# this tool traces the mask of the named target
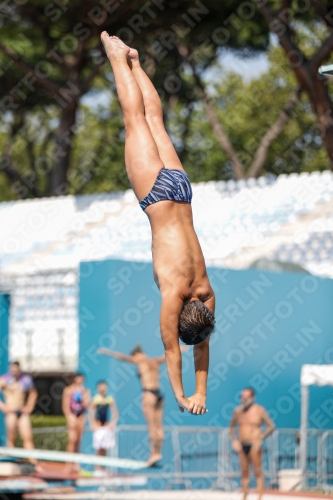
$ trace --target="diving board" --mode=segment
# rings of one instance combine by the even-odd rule
[[[23,459],[34,459],[43,461],[64,462],[95,465],[107,467],[113,467],[136,470],[143,469],[148,467],[146,462],[113,457],[106,457],[86,454],[78,453],[73,453],[57,451],[36,449],[30,450],[19,448],[0,447],[0,456],[4,456],[12,458]]]
[[[113,491],[75,492],[66,494],[48,493],[35,493],[25,495],[24,498],[34,500],[143,500],[215,500],[243,500],[243,493],[239,491],[220,491],[203,489],[201,490],[168,490],[164,491],[158,490],[144,490],[117,492]],[[300,492],[289,492],[285,494],[275,490],[276,491],[265,491],[263,495],[263,500],[328,500],[333,498],[331,495],[325,496],[319,493],[304,493],[304,495]],[[250,491],[247,497],[248,500],[257,500],[258,496],[256,492]]]
[[[75,481],[75,485],[80,488],[82,487],[86,488],[91,487],[102,487],[100,486],[116,488],[114,487],[143,486],[147,486],[148,481],[148,477],[146,476],[136,474],[131,476],[123,476],[103,477],[79,478]]]
[[[47,482],[33,478],[26,477],[22,478],[18,478],[12,479],[13,478],[8,479],[0,480],[0,492],[2,493],[6,492],[13,493],[18,493],[35,490],[45,490],[48,486]]]

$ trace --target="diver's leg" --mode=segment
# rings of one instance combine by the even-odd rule
[[[30,416],[26,414],[22,414],[18,420],[18,429],[22,439],[23,443],[23,447],[27,449],[34,449],[34,445],[31,425]]]
[[[67,423],[68,441],[66,451],[70,453],[75,453],[78,449],[79,435],[79,431],[78,418],[74,414],[70,414],[67,419]],[[79,465],[74,463],[69,462],[65,468],[66,472],[70,473],[79,471]]]
[[[75,415],[71,414],[68,417],[67,421],[68,441],[66,451],[72,453],[76,452],[77,447],[78,435],[78,425],[77,418]]]
[[[17,424],[20,436],[21,436],[23,443],[23,447],[26,449],[33,449],[35,448],[33,439],[32,428],[31,424],[30,415],[25,414],[21,414],[21,415],[18,419]],[[30,459],[29,461],[36,466],[38,465],[38,461],[35,459]]]
[[[162,448],[164,440],[164,433],[163,422],[164,408],[163,401],[159,403],[155,408],[154,415],[154,437],[155,441],[154,445],[154,454],[160,457],[159,460],[162,459]]]
[[[118,96],[123,112],[126,132],[125,153],[125,160],[127,173],[134,192],[139,200],[143,199],[150,191],[160,170],[164,167],[160,157],[154,140],[146,119],[142,93],[127,62],[127,57],[129,48],[108,36],[107,32],[103,32],[101,38],[114,72]]]
[[[241,473],[241,479],[243,494],[243,500],[247,500],[246,499],[249,489],[249,461],[243,450],[242,450],[238,453],[239,457]]]
[[[250,455],[254,470],[255,478],[256,476],[258,494],[259,494],[258,500],[261,500],[263,494],[264,484],[264,479],[262,471],[262,454],[261,447],[257,448],[255,448],[250,451]]]
[[[76,447],[75,452],[79,453],[80,452],[80,448],[82,437],[84,432],[85,426],[86,417],[84,413],[77,418],[77,434]]]
[[[142,397],[142,407],[143,411],[147,424],[150,443],[150,455],[147,462],[149,466],[157,462],[161,457],[155,452],[156,446],[155,416],[156,396],[148,391],[144,391]]]
[[[5,414],[5,423],[7,438],[7,446],[10,447],[15,447],[16,435],[17,423],[18,419],[17,415],[13,412],[12,412]]]

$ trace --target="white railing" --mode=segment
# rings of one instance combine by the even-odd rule
[[[333,431],[325,431],[321,436],[321,443],[320,466],[320,479],[319,483],[326,492],[333,491]]]
[[[211,487],[226,490],[239,489],[240,481],[240,472],[237,454],[232,450],[228,429],[213,427],[197,427],[165,426],[165,440],[163,450],[163,460],[160,468],[144,471],[144,475],[152,482],[152,487],[172,488],[177,485],[182,485],[187,488],[198,487],[201,483]],[[300,450],[299,441],[299,429],[279,429],[266,439],[263,445],[263,465],[266,487],[278,489],[278,472],[283,469],[299,469]],[[333,431],[323,431],[310,429],[307,434],[308,446],[306,487],[319,487],[328,491],[333,488]],[[111,456],[144,460],[149,456],[149,441],[146,427],[142,425],[119,425],[117,429],[116,445],[111,451]],[[66,427],[51,428],[37,428],[33,430],[36,448],[64,449],[66,438]],[[91,442],[91,431],[87,428],[81,452],[92,453]],[[113,473],[124,472],[113,468]]]

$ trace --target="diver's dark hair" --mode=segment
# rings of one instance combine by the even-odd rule
[[[85,374],[81,372],[78,372],[74,374],[73,379],[78,378],[76,377],[81,377],[85,378]]]
[[[139,345],[136,345],[133,349],[130,354],[133,355],[137,353],[142,353],[143,351],[142,347],[140,346],[142,345],[137,344]]]
[[[245,387],[243,390],[243,391],[246,390],[251,392],[252,397],[255,397],[256,393],[254,389],[251,387]]]
[[[215,324],[215,319],[213,314],[199,299],[185,304],[180,315],[178,328],[179,332],[179,337],[186,345],[195,345],[205,340],[213,332]]]
[[[15,366],[20,367],[20,363],[18,361],[14,361],[9,364],[13,365],[17,365]]]

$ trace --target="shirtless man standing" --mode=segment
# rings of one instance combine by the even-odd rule
[[[104,31],[101,36],[107,56],[113,69],[118,95],[123,113],[126,133],[125,158],[127,173],[133,190],[149,220],[152,232],[152,249],[154,278],[162,296],[160,319],[161,336],[164,346],[169,379],[181,411],[185,408],[191,413],[200,415],[206,413],[206,399],[209,358],[209,339],[214,327],[215,297],[207,275],[203,254],[196,234],[194,230],[191,206],[192,192],[189,178],[185,172],[164,126],[161,102],[157,92],[152,83],[140,65],[138,51],[127,46],[118,37],[111,37]],[[194,395],[189,398],[185,398],[182,380],[181,352],[179,346],[179,338],[188,345],[195,345],[194,352],[196,379],[196,390]]]
[[[33,439],[30,419],[30,415],[34,409],[38,396],[37,392],[34,386],[32,378],[30,375],[22,373],[18,362],[12,362],[10,366],[9,372],[0,377],[0,389],[4,395],[4,402],[0,400],[0,409],[5,415],[5,423],[7,434],[7,447],[15,447],[16,435],[17,429],[22,439],[24,448],[29,449],[34,449]]]
[[[151,466],[163,458],[161,452],[164,438],[163,421],[163,413],[164,397],[159,388],[159,368],[161,364],[165,362],[165,356],[153,358],[148,357],[143,351],[141,346],[137,346],[132,350],[131,355],[125,355],[102,347],[98,352],[126,362],[132,363],[137,365],[138,373],[142,389],[142,410],[147,423],[150,440],[151,453],[148,459],[148,465]],[[184,351],[188,349],[184,346],[180,349]]]
[[[264,486],[264,480],[261,468],[262,452],[262,441],[275,430],[275,426],[263,407],[254,402],[255,396],[255,391],[251,388],[244,388],[241,394],[241,398],[242,404],[235,409],[230,424],[230,433],[233,449],[237,452],[239,456],[242,478],[242,486],[245,500],[249,489],[249,468],[251,463],[253,464],[254,472],[257,482],[257,487],[259,494],[259,500],[261,500]],[[239,439],[235,438],[235,426],[239,425]],[[267,425],[266,430],[262,433],[262,425]]]
[[[84,430],[86,416],[85,413],[89,406],[90,400],[90,391],[84,387],[85,378],[83,374],[77,373],[74,378],[72,383],[64,389],[62,399],[62,411],[67,420],[68,436],[67,452],[79,452],[81,440]],[[72,466],[73,470],[77,470],[77,466]]]

